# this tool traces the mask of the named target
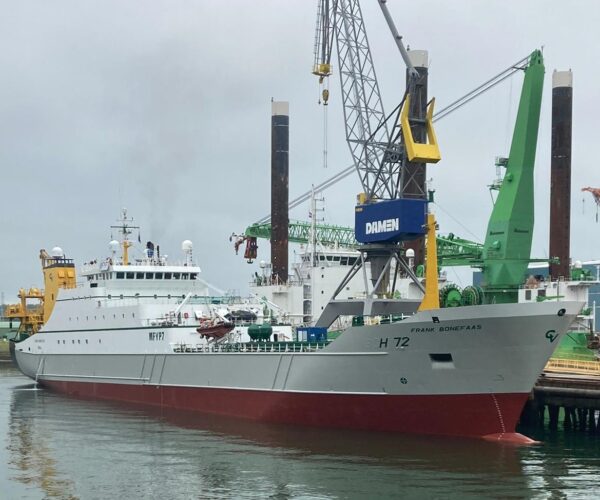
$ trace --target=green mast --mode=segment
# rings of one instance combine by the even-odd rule
[[[544,72],[543,57],[541,51],[537,50],[531,54],[525,75],[509,157],[501,187],[489,222],[484,245],[483,258],[484,289],[486,302],[517,302],[517,290],[522,283],[530,260],[534,219],[534,196],[533,175],[542,95]]]

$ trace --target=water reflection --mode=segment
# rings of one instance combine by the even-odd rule
[[[35,485],[47,497],[99,498],[116,497],[253,498],[260,497],[283,498],[303,497],[328,498],[389,497],[399,496],[440,498],[519,497],[546,490],[561,491],[571,488],[585,491],[600,470],[592,452],[583,462],[553,444],[523,448],[475,440],[409,436],[264,424],[235,419],[68,398],[43,390],[34,391],[30,387],[11,387],[8,423],[11,432],[7,442],[10,464],[19,471],[16,478],[24,484]],[[584,469],[590,482],[573,484],[567,481],[574,471]]]
[[[29,384],[13,388],[13,398],[11,404],[7,449],[9,453],[8,465],[18,471],[15,479],[26,485],[36,486],[42,490],[48,498],[76,498],[72,493],[73,484],[58,471],[56,461],[52,456],[52,449],[48,446],[46,436],[42,433],[38,432],[39,428],[34,416],[22,411],[23,407],[19,408],[19,400],[30,401],[38,391],[33,384]],[[20,398],[19,393],[28,392],[26,398]]]

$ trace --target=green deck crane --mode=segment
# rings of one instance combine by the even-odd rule
[[[531,251],[534,221],[534,192],[533,175],[538,133],[544,74],[543,56],[539,49],[531,54],[525,73],[518,111],[506,170],[488,225],[484,246],[482,267],[484,278],[483,285],[487,302],[517,302],[518,287],[522,284],[528,266],[531,261]]]

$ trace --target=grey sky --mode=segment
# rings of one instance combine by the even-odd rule
[[[2,234],[0,284],[8,302],[14,300],[18,288],[43,284],[37,252],[59,245],[79,263],[106,254],[111,225],[124,205],[143,228],[142,237],[159,243],[163,252],[178,258],[182,239],[191,238],[206,279],[222,288],[245,291],[252,267],[235,255],[227,237],[269,212],[270,97],[290,101],[291,126],[290,179],[292,198],[351,163],[344,136],[337,75],[332,79],[329,115],[329,169],[322,168],[322,108],[317,106],[318,86],[311,72],[316,0],[142,1],[0,1],[0,146]],[[414,49],[430,50],[430,93],[441,107],[536,48],[544,45],[546,79],[536,167],[536,226],[533,252],[536,257],[546,256],[548,234],[551,70],[574,69],[573,220],[572,257],[584,260],[600,257],[595,209],[588,194],[583,214],[581,186],[600,186],[600,172],[597,167],[598,69],[600,6],[597,2],[521,1],[387,2],[405,41]],[[437,132],[444,160],[429,170],[436,190],[441,231],[482,239],[491,207],[487,186],[494,177],[493,157],[507,154],[522,78],[518,76],[437,124]],[[375,0],[362,0],[363,9],[386,109],[396,106],[403,89],[404,67]],[[354,175],[326,193],[326,222],[352,225],[354,197],[361,187]],[[259,258],[268,258],[268,242],[260,242]],[[292,217],[306,219],[308,206],[294,211]]]

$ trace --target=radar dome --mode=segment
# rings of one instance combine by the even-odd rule
[[[112,240],[109,244],[109,249],[114,252],[116,252],[118,251],[120,247],[120,243],[116,240]]]
[[[414,258],[415,254],[415,253],[414,249],[410,248],[406,250],[406,257],[410,258]]]
[[[58,258],[59,257],[64,257],[64,253],[61,247],[55,246],[56,247],[52,248],[51,253],[52,257]]]
[[[188,252],[192,250],[193,246],[193,245],[192,241],[188,240],[184,240],[182,243],[182,249],[184,252]]]
[[[266,262],[263,260],[261,260],[259,264],[259,266],[262,270],[263,269],[266,267]]]
[[[582,262],[578,260],[576,262],[575,260],[574,267],[577,269],[581,269],[582,267]]]

